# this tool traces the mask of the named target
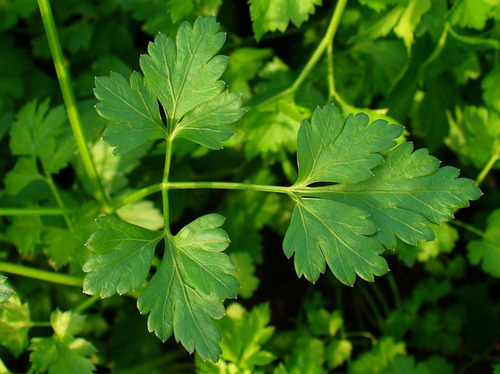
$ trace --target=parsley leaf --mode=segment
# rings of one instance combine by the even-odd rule
[[[152,140],[166,137],[165,129],[159,113],[157,101],[149,86],[145,84],[144,79],[139,73],[135,72],[130,76],[130,85],[120,74],[112,72],[110,77],[100,77],[96,79],[94,93],[96,97],[100,102],[96,104],[96,109],[101,116],[117,123],[106,128],[103,137],[104,141],[114,148],[113,154],[118,155],[128,152]]]
[[[487,222],[487,228],[482,239],[470,241],[467,246],[468,250],[468,257],[472,265],[479,265],[480,263],[484,272],[498,278],[500,277],[500,252],[499,248],[500,238],[500,210],[498,209],[492,212],[488,217]]]
[[[7,277],[0,275],[0,303],[2,303],[9,299],[14,293],[13,289],[6,283]]]
[[[74,144],[74,140],[67,124],[66,115],[63,107],[59,106],[53,109],[49,110],[49,102],[48,100],[37,106],[37,101],[33,100],[24,106],[18,113],[10,131],[10,147],[13,155],[22,156],[36,156],[40,159],[44,172],[48,174],[56,173],[67,165],[73,156]]]
[[[96,353],[97,349],[88,341],[82,338],[75,338],[74,335],[80,332],[83,327],[84,317],[71,311],[63,312],[56,310],[51,315],[50,322],[55,332],[52,337],[44,338],[32,338],[30,348],[32,352],[30,355],[30,360],[33,364],[34,369],[40,371],[48,371],[49,374],[85,374],[92,373],[95,369],[94,365],[88,357]]]
[[[154,331],[161,340],[167,340],[174,331],[177,342],[179,340],[190,353],[196,349],[201,358],[216,362],[221,351],[217,342],[221,339],[219,331],[212,319],[220,319],[224,314],[224,308],[221,299],[236,297],[239,284],[233,275],[237,270],[227,255],[221,253],[229,244],[229,237],[220,227],[226,219],[218,214],[207,214],[186,225],[176,236],[166,236],[164,256],[160,267],[138,299],[138,308],[142,314],[151,312],[148,321],[149,330]]]
[[[499,151],[500,143],[500,115],[496,112],[483,107],[465,106],[462,111],[457,107],[455,119],[451,115],[447,115],[450,126],[449,136],[445,139],[445,143],[455,152],[457,153],[463,163],[471,164],[478,169],[483,168],[493,155]]]
[[[145,229],[125,222],[113,216],[104,216],[98,218],[96,222],[99,229],[92,234],[86,244],[87,248],[96,253],[83,265],[83,271],[87,272],[84,281],[84,292],[88,294],[99,294],[102,298],[111,296],[116,293],[121,294],[138,289],[147,277],[156,246],[164,234]]]
[[[17,295],[12,295],[7,301],[0,303],[0,341],[2,345],[6,347],[17,357],[28,345],[28,334],[29,330],[33,325],[30,318],[30,314],[28,306],[26,303],[23,304]]]
[[[257,41],[267,32],[277,30],[284,32],[287,28],[290,21],[299,28],[303,22],[307,21],[310,15],[314,14],[315,6],[322,5],[322,0],[249,0],[250,6],[250,13],[253,23],[253,28]]]
[[[262,304],[253,308],[249,313],[239,304],[233,303],[226,309],[227,317],[218,321],[217,325],[220,329],[223,338],[220,344],[223,352],[220,361],[216,364],[200,360],[198,356],[196,359],[196,365],[199,373],[207,374],[225,372],[224,368],[230,368],[237,372],[257,372],[255,367],[266,365],[272,362],[275,358],[272,353],[263,349],[262,345],[268,341],[272,336],[274,332],[274,327],[268,326],[270,319],[270,309],[268,304]]]
[[[336,107],[331,104],[322,108],[317,108],[313,114],[311,122],[303,121],[298,134],[298,156],[299,174],[296,185],[308,185],[312,183],[332,181],[336,182],[353,183],[367,179],[373,175],[372,169],[383,161],[383,156],[378,152],[388,149],[396,144],[395,139],[404,132],[400,125],[388,125],[386,121],[378,120],[369,124],[369,117],[364,114],[350,115],[344,122],[344,117]]]
[[[221,149],[223,141],[227,140],[234,133],[229,124],[237,120],[244,112],[241,106],[241,97],[237,94],[228,92],[225,88],[225,83],[219,79],[227,68],[228,58],[224,56],[215,56],[225,42],[225,34],[218,32],[219,26],[214,17],[197,18],[192,26],[188,23],[181,24],[175,41],[161,33],[157,35],[154,42],[149,44],[148,51],[149,55],[141,55],[140,64],[148,84],[162,105],[167,117],[168,125],[172,132],[172,137],[181,137],[212,149]]]
[[[435,237],[427,222],[439,224],[452,218],[454,208],[467,206],[468,201],[480,197],[481,191],[470,180],[458,178],[458,170],[450,167],[439,168],[439,161],[422,149],[412,153],[413,146],[409,143],[404,143],[392,150],[384,156],[379,152],[389,150],[395,143],[395,138],[401,134],[402,128],[380,120],[368,124],[368,118],[364,115],[349,116],[345,121],[333,105],[316,109],[311,122],[303,121],[298,136],[298,152],[299,176],[295,185],[291,187],[292,196],[297,203],[283,245],[285,254],[290,257],[294,254],[297,273],[314,282],[325,269],[325,262],[340,281],[351,286],[354,282],[356,273],[365,280],[373,280],[373,275],[381,275],[388,271],[386,261],[378,255],[383,252],[383,248],[395,248],[397,237],[410,244],[431,240]],[[318,181],[328,185],[318,186]]]

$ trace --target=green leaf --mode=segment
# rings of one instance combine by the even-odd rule
[[[163,236],[163,233],[155,232],[127,223],[113,216],[103,216],[96,220],[98,230],[93,233],[85,245],[95,254],[83,265],[83,271],[88,273],[85,277],[83,286],[84,292],[91,295],[98,294],[103,298],[112,296],[116,293],[121,294],[138,289],[147,277],[156,246]]]
[[[403,39],[409,53],[411,50],[411,48],[414,41],[414,34],[415,30],[424,14],[431,9],[431,0],[410,0],[408,4],[404,10],[398,23],[394,29],[394,31],[399,37]]]
[[[310,123],[306,119],[301,125],[298,136],[298,156],[299,174],[296,184],[302,186],[308,185],[317,182],[335,182],[354,183],[370,178],[373,174],[371,170],[383,161],[383,156],[378,152],[386,150],[397,144],[394,140],[402,134],[403,128],[398,125],[388,125],[386,121],[378,120],[369,124],[369,118],[366,114],[349,115],[346,120],[335,106],[329,105],[315,110]]]
[[[148,84],[161,103],[167,117],[168,127],[172,138],[179,137],[187,139],[212,149],[221,149],[223,141],[227,140],[233,133],[230,123],[236,121],[243,113],[241,98],[238,94],[228,92],[223,81],[219,80],[227,67],[228,59],[224,56],[215,56],[225,42],[225,34],[218,32],[219,26],[214,17],[197,18],[192,26],[188,23],[182,24],[177,33],[175,42],[170,38],[161,33],[157,35],[154,42],[149,44],[148,55],[141,55],[140,64]]]
[[[145,146],[137,148],[132,152],[128,152],[117,155],[113,155],[113,151],[103,140],[98,140],[91,148],[92,157],[96,166],[96,170],[99,176],[104,189],[110,194],[115,193],[123,189],[129,182],[127,175],[139,166],[141,158],[149,151],[149,147]]]
[[[0,344],[6,347],[16,356],[22,353],[28,344],[28,333],[33,324],[30,319],[30,313],[27,303],[23,304],[17,295],[14,295],[4,302],[0,303]]]
[[[487,20],[493,15],[492,11],[498,2],[489,0],[458,0],[454,6],[450,16],[450,20],[451,24],[480,30],[484,28]]]
[[[416,364],[413,356],[396,356],[391,363],[387,372],[387,374],[432,374],[425,363],[420,363]]]
[[[284,32],[287,28],[290,21],[299,28],[303,22],[307,21],[310,15],[314,14],[315,6],[322,5],[322,0],[249,0],[250,8],[250,14],[253,24],[253,30],[258,41],[265,33],[278,30]]]
[[[336,277],[345,284],[353,285],[357,273],[362,279],[373,281],[373,275],[383,275],[389,270],[386,261],[378,255],[384,250],[381,244],[369,236],[377,233],[377,227],[366,211],[344,204],[324,199],[303,198],[297,201],[297,205],[293,212],[291,222],[284,239],[283,246],[285,254],[289,258],[294,254],[295,267],[298,277],[303,275],[312,282],[316,281],[325,270],[325,262]]]
[[[481,83],[481,87],[483,91],[483,99],[487,105],[500,112],[500,89],[498,83],[500,79],[500,67],[496,67],[487,74],[483,79]]]
[[[164,222],[163,216],[158,208],[154,204],[154,203],[148,200],[139,200],[126,205],[116,210],[116,214],[123,220],[129,223],[151,230],[158,230],[163,228]]]
[[[365,5],[377,11],[383,10],[387,8],[387,6],[392,5],[400,5],[405,6],[408,4],[409,0],[357,0],[361,3],[359,4]]]
[[[428,241],[435,238],[428,222],[439,224],[452,218],[454,208],[468,206],[468,200],[477,199],[482,193],[470,180],[458,178],[458,170],[450,167],[439,168],[439,161],[429,155],[425,149],[413,152],[411,143],[403,143],[383,156],[380,152],[389,150],[395,143],[394,139],[402,132],[401,128],[380,120],[369,125],[366,115],[349,116],[345,121],[334,106],[327,106],[322,109],[318,108],[313,115],[312,122],[304,121],[299,131],[298,146],[299,177],[295,185],[291,187],[296,205],[283,244],[284,252],[289,257],[295,253],[295,266],[297,273],[314,282],[325,269],[325,262],[339,280],[346,284],[353,284],[356,274],[366,280],[372,280],[374,275],[381,275],[388,271],[386,261],[378,255],[386,248],[395,248],[396,236],[405,242],[414,245],[421,241]],[[327,185],[314,185],[319,182]]]
[[[33,182],[38,180],[41,181],[45,181],[45,179],[39,172],[37,166],[36,157],[20,157],[15,165],[13,169],[8,172],[5,178],[6,192],[11,195],[16,195],[26,187]]]
[[[128,152],[146,144],[151,140],[167,138],[166,130],[159,113],[157,101],[153,93],[140,74],[135,71],[130,77],[130,85],[120,74],[112,72],[110,77],[102,77],[96,78],[94,93],[96,97],[100,102],[96,104],[96,109],[101,116],[117,123],[107,128],[104,133],[103,138],[106,143],[115,148],[113,154],[118,155]]]
[[[375,236],[386,248],[394,248],[396,244],[395,235],[407,243],[414,245],[421,241],[427,241],[435,239],[431,228],[426,224],[430,222],[439,224],[453,218],[453,212],[455,208],[468,206],[468,200],[473,200],[481,197],[481,191],[473,185],[473,180],[458,178],[459,170],[452,167],[439,167],[439,160],[429,155],[426,149],[422,149],[412,152],[413,148],[412,143],[404,143],[396,148],[387,155],[384,163],[374,170],[374,177],[354,185],[339,184],[324,188],[330,192],[317,197],[328,198],[358,207],[370,213],[379,230]]]
[[[240,289],[238,291],[238,295],[245,299],[252,297],[252,296],[258,287],[259,283],[259,278],[255,276],[255,267],[252,260],[251,256],[246,252],[237,252],[230,255],[231,259],[235,266],[238,270],[238,272],[234,274],[240,285]]]
[[[26,216],[24,217],[21,216],[12,218],[12,224],[7,228],[7,233],[13,240],[13,242],[20,254],[24,256],[35,252],[38,247],[42,245],[42,236],[45,231],[45,227],[40,217],[41,216]]]
[[[233,90],[242,94],[244,100],[250,99],[252,95],[252,90],[250,86],[250,80],[254,78],[260,71],[265,61],[272,56],[272,49],[247,48],[238,48],[231,53],[227,70],[224,74],[224,77]]]
[[[270,352],[263,349],[262,345],[268,341],[272,336],[275,328],[268,326],[270,319],[270,309],[268,304],[262,304],[253,308],[249,313],[240,304],[232,303],[226,310],[227,316],[216,323],[221,332],[222,340],[220,343],[223,353],[220,360],[217,364],[201,361],[197,355],[196,364],[201,373],[221,373],[225,367],[233,367],[239,372],[256,372],[259,366],[267,365],[275,359],[274,355]]]
[[[51,374],[86,374],[91,373],[95,370],[95,366],[89,358],[89,356],[94,354],[98,351],[91,343],[82,338],[73,337],[82,330],[84,321],[84,316],[69,311],[63,312],[56,310],[51,314],[50,321],[55,333],[50,338],[35,338],[31,339],[30,351],[30,360],[33,364],[34,369]]]
[[[354,361],[349,364],[348,374],[377,374],[385,373],[385,369],[389,367],[390,363],[394,360],[397,355],[405,355],[406,353],[405,344],[400,342],[395,342],[392,337],[382,337],[371,350],[362,354]]]
[[[398,257],[402,259],[406,264],[410,266],[414,264],[417,259],[420,262],[426,262],[437,257],[441,253],[449,253],[454,249],[455,244],[459,237],[457,229],[448,224],[436,225],[431,224],[430,226],[434,232],[435,240],[427,242],[419,242],[416,247],[410,246],[405,243],[398,242],[396,250]]]
[[[6,283],[7,277],[0,275],[0,303],[2,303],[6,301],[15,293],[13,289]]]
[[[481,107],[467,106],[462,109],[457,108],[455,118],[448,114],[448,119],[450,126],[450,132],[448,138],[445,139],[445,143],[459,156],[461,161],[466,164],[471,164],[478,169],[482,169],[494,154],[498,152],[500,137],[500,116],[497,112]]]
[[[488,217],[486,230],[481,240],[474,240],[469,242],[467,247],[468,251],[468,257],[471,264],[476,265],[480,264],[483,271],[493,277],[500,278],[500,209],[495,209]]]
[[[221,351],[217,343],[220,339],[220,334],[212,319],[220,319],[224,314],[224,308],[221,299],[236,297],[239,285],[233,274],[237,271],[229,257],[221,252],[230,244],[227,235],[220,227],[225,218],[217,214],[210,214],[201,217],[187,225],[176,236],[166,236],[165,250],[161,265],[138,299],[138,308],[142,314],[151,312],[148,321],[148,328],[164,341],[174,332],[176,340],[181,342],[190,353],[196,350],[202,358],[216,362]]]
[[[16,120],[11,126],[10,135],[10,147],[13,155],[22,156],[36,156],[40,159],[44,172],[51,174],[56,173],[67,165],[73,157],[74,145],[73,137],[69,130],[64,107],[60,106],[50,110],[48,100],[37,106],[37,101],[33,100],[27,104],[17,113]]]
[[[0,374],[13,374],[12,372],[8,370],[6,366],[4,364],[2,360],[0,358]]]
[[[323,370],[322,365],[315,356],[309,353],[298,352],[290,356],[287,356],[285,359],[284,365],[282,364],[275,370],[274,374],[300,374],[304,373],[313,374],[326,374],[326,370]]]
[[[325,358],[329,368],[332,369],[342,365],[343,363],[351,357],[351,353],[353,349],[353,345],[349,340],[343,339],[336,339],[331,342],[325,349]]]

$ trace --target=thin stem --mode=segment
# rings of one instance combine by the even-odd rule
[[[4,272],[23,276],[59,284],[71,286],[82,287],[83,283],[83,279],[81,278],[69,275],[42,270],[21,265],[4,262],[0,260],[0,272]]]
[[[384,318],[383,320],[382,314],[379,308],[375,302],[372,296],[366,287],[363,283],[360,283],[359,288],[370,308],[375,318],[377,327],[380,329],[382,329]]]
[[[171,163],[172,151],[173,135],[168,140],[166,144],[166,153],[165,160],[163,177],[162,182],[162,197],[163,209],[164,225],[164,229],[165,233],[170,234],[169,211],[169,200],[168,196],[169,182],[168,182]]]
[[[164,188],[169,189],[214,189],[237,190],[247,190],[268,192],[290,194],[292,193],[291,187],[281,186],[264,185],[244,183],[224,182],[168,182],[164,184]]]
[[[348,332],[345,334],[345,338],[351,339],[349,338],[354,338],[358,337],[365,338],[369,339],[372,345],[375,345],[377,342],[377,340],[375,336],[369,332],[363,331],[359,332]]]
[[[33,327],[51,327],[51,323],[49,322],[34,322],[32,321],[31,323]]]
[[[340,24],[341,19],[348,1],[349,0],[338,0],[333,14],[324,37],[322,39],[316,48],[308,61],[290,87],[267,99],[260,103],[259,106],[268,105],[286,96],[294,94],[312,71],[324,53],[328,46],[332,44],[336,33]],[[332,51],[333,53],[333,46]]]
[[[333,59],[333,42],[328,44],[327,49],[327,53],[328,75],[328,91],[329,93],[328,98],[329,103],[335,95],[336,91],[335,90],[334,66]]]
[[[102,299],[101,298],[99,294],[86,298],[83,302],[73,309],[73,311],[77,313],[81,313],[83,312],[98,301]]]
[[[396,309],[400,309],[401,307],[401,299],[397,284],[393,275],[390,271],[386,276],[393,294],[394,299],[395,301]]]
[[[449,222],[449,223],[456,226],[463,228],[468,231],[478,236],[483,237],[485,236],[485,233],[482,231],[471,225],[459,220],[455,219]]]
[[[91,156],[83,130],[79,113],[71,84],[68,70],[63,55],[51,9],[49,0],[38,0],[39,8],[46,33],[60,87],[70,123],[82,160],[83,165],[89,178],[94,184],[96,198],[106,210],[109,210],[109,201],[98,176],[95,165]]]
[[[63,215],[71,213],[73,211],[71,209],[63,208],[51,208],[47,207],[31,208],[24,208],[10,207],[8,208],[0,208],[0,216],[21,216],[25,215],[27,216],[31,215],[42,216],[44,215],[51,216]]]
[[[57,188],[50,173],[45,173],[46,175],[46,181],[56,201],[58,206],[62,209],[66,209],[64,202],[61,197]],[[73,231],[73,226],[69,217],[66,213],[63,216],[67,226],[69,230]]]
[[[147,196],[157,192],[162,191],[162,183],[158,183],[144,188],[134,192],[128,195],[114,203],[112,207],[113,210],[117,210],[121,207],[141,199]]]
[[[487,163],[481,171],[476,179],[475,183],[474,184],[475,186],[479,186],[483,181],[491,170],[495,164],[500,158],[500,146],[496,146],[496,150]]]
[[[339,26],[343,14],[348,0],[338,0],[336,6],[326,33],[314,52],[308,62],[304,67],[299,75],[291,87],[292,91],[295,92],[311,72],[314,68],[318,62],[328,46],[328,45],[332,43]]]
[[[381,307],[386,316],[390,314],[390,309],[377,283],[370,283],[370,287],[378,300]]]

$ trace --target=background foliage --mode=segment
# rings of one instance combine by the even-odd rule
[[[102,188],[112,201],[105,208],[97,197],[95,181],[88,176],[68,121],[42,20],[35,0],[0,1],[0,175],[0,273],[0,318],[0,372],[99,373],[187,372],[212,373],[479,373],[500,372],[498,345],[500,333],[498,281],[500,274],[500,207],[497,186],[500,151],[500,3],[496,0],[249,0],[158,0],[52,1],[54,16],[84,131]],[[406,126],[406,136],[418,148],[427,148],[445,164],[461,168],[461,175],[476,180],[485,195],[447,224],[431,226],[437,240],[412,246],[399,241],[395,250],[383,253],[392,272],[370,284],[359,279],[352,287],[343,286],[329,271],[313,285],[296,275],[292,262],[282,255],[282,241],[295,206],[286,196],[255,191],[171,190],[170,220],[173,234],[201,215],[217,221],[222,214],[231,243],[226,251],[239,271],[236,275],[242,286],[237,302],[226,301],[226,317],[215,322],[222,335],[222,355],[217,365],[189,355],[171,339],[164,343],[148,332],[146,318],[137,313],[134,292],[106,299],[82,294],[83,265],[93,253],[104,249],[84,244],[97,227],[116,228],[118,221],[94,218],[113,209],[121,219],[155,231],[164,225],[159,194],[126,204],[128,195],[163,179],[163,149],[153,145],[127,153],[109,147],[100,139],[106,126],[115,123],[99,116],[93,106],[104,94],[104,86],[123,84],[114,72],[128,78],[133,71],[140,71],[139,58],[159,31],[173,38],[182,22],[214,14],[228,38],[220,53],[231,57],[223,78],[233,92],[241,93],[246,113],[234,124],[235,134],[217,153],[180,139],[172,157],[171,180],[218,180],[289,186],[304,177],[295,166],[297,133],[302,119],[309,119],[316,108],[332,102],[345,114],[360,112]],[[106,284],[96,286],[104,296]],[[152,132],[148,139],[162,136]],[[101,104],[97,111],[109,110]]]

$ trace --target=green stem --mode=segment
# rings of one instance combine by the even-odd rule
[[[369,332],[362,331],[360,332],[348,332],[345,334],[345,338],[349,339],[358,337],[365,338],[369,339],[372,345],[375,345],[377,342],[377,340],[375,336]]]
[[[459,227],[463,228],[468,231],[478,236],[483,237],[485,236],[485,233],[482,231],[471,225],[459,220],[455,219],[451,220],[449,223]]]
[[[51,323],[49,322],[31,322],[32,326],[35,327],[51,327]]]
[[[348,1],[349,0],[338,0],[333,14],[324,37],[322,39],[316,48],[308,61],[290,87],[267,99],[260,103],[259,106],[267,105],[289,95],[293,95],[307,78],[321,58],[328,46],[332,44],[336,33],[340,24],[341,19]]]
[[[71,286],[82,287],[83,283],[83,279],[81,278],[69,275],[42,270],[21,265],[4,262],[0,260],[0,272],[4,272],[23,276],[59,284]]]
[[[349,0],[338,0],[336,6],[326,33],[309,60],[291,87],[291,89],[294,93],[297,90],[314,68],[329,45],[333,43],[333,40],[340,24],[341,19],[348,1]]]
[[[329,93],[328,98],[328,102],[331,102],[334,97],[336,93],[335,86],[334,68],[333,57],[333,42],[328,44],[327,51],[328,76],[328,91]]]
[[[71,84],[69,75],[63,55],[51,9],[49,0],[38,0],[39,8],[46,33],[60,87],[71,127],[82,159],[83,165],[89,178],[94,183],[96,198],[106,210],[109,210],[109,201],[98,176],[95,165],[91,156],[83,130],[79,113]]]
[[[164,228],[164,232],[170,235],[171,234],[170,230],[169,215],[169,197],[168,199],[169,182],[168,182],[171,163],[172,151],[173,135],[168,140],[166,144],[166,153],[165,158],[164,171],[162,181],[162,200],[163,206]]]
[[[364,298],[370,307],[371,310],[375,318],[376,324],[379,329],[382,329],[384,319],[383,318],[380,309],[375,302],[375,301],[370,293],[366,287],[363,283],[360,283],[359,288]]]
[[[475,186],[479,186],[483,181],[491,170],[495,164],[500,158],[500,146],[496,146],[496,150],[487,163],[481,171],[476,179],[475,183],[474,184]]]
[[[31,208],[24,208],[11,207],[7,208],[0,208],[0,216],[21,216],[25,215],[27,216],[32,215],[41,216],[45,215],[49,216],[58,215],[63,215],[71,213],[72,211],[71,209],[63,208],[51,208],[47,207]]]
[[[393,294],[394,299],[395,301],[396,309],[400,309],[401,307],[401,299],[397,284],[393,275],[390,271],[386,276]]]
[[[390,314],[390,309],[386,301],[384,296],[379,288],[377,283],[373,282],[374,283],[370,283],[370,287],[378,300],[381,307],[386,316]]]
[[[168,182],[164,184],[164,188],[169,189],[214,189],[237,190],[247,190],[268,192],[290,194],[292,193],[291,187],[281,186],[264,185],[245,183],[223,182]]]
[[[46,181],[56,201],[58,206],[62,209],[66,209],[64,202],[61,197],[57,188],[50,173],[45,173],[46,175]],[[64,219],[69,230],[73,231],[73,226],[69,217],[67,214],[63,214]]]
[[[162,191],[162,183],[158,183],[144,188],[134,192],[128,195],[114,203],[112,207],[114,211],[121,207],[141,199],[147,196],[157,192]]]
[[[77,313],[81,313],[83,312],[95,303],[100,300],[101,300],[101,298],[99,294],[86,298],[83,302],[73,309],[73,311]]]

